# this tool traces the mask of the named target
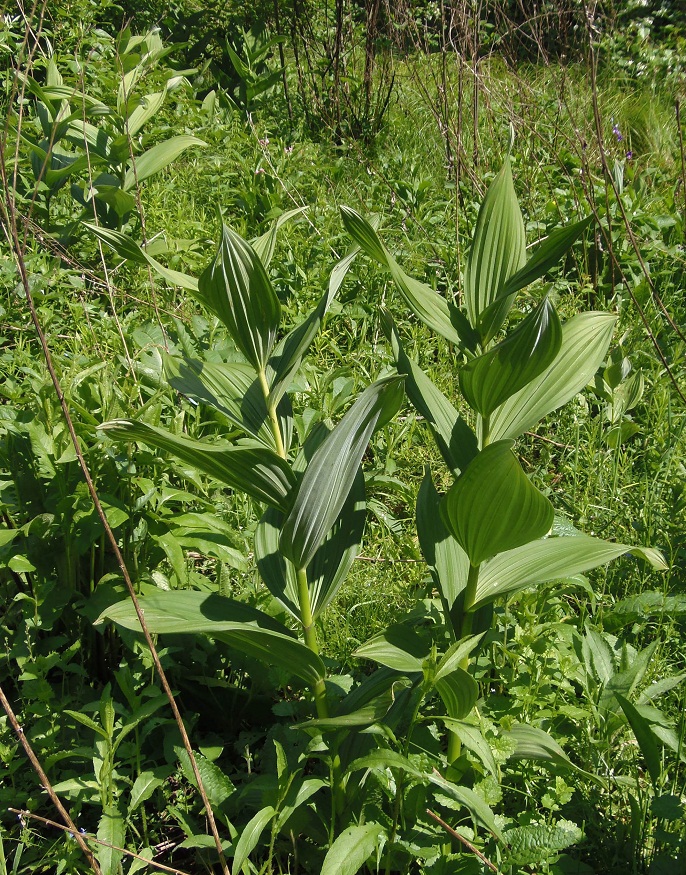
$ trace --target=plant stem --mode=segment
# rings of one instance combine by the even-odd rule
[[[279,456],[285,460],[286,454],[275,405],[269,402],[269,388],[264,370],[262,368],[258,373],[260,384],[267,408],[271,428],[276,444],[276,450]]]
[[[303,632],[306,646],[314,653],[319,655],[319,649],[314,618],[312,612],[306,570],[302,569],[296,569],[298,599],[300,611],[300,617],[303,627]],[[325,718],[329,717],[324,680],[320,679],[313,688],[313,692],[318,718]]]
[[[470,564],[464,598],[462,616],[459,634],[459,640],[471,635],[473,620],[473,613],[472,608],[475,602],[480,566]],[[448,763],[452,764],[461,755],[461,742],[458,736],[450,730],[448,736],[448,746],[447,755]],[[460,663],[460,668],[467,671],[469,667],[469,656],[465,656]]]

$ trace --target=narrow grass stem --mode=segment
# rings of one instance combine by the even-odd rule
[[[266,377],[265,371],[263,369],[258,372],[258,377],[266,405],[272,432],[275,440],[276,450],[279,456],[285,460],[286,454],[275,405],[270,402],[269,397],[269,388]]]

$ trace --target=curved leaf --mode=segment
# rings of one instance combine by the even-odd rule
[[[505,160],[500,171],[489,187],[479,212],[472,246],[469,255],[464,280],[465,301],[470,324],[479,331],[485,344],[493,337],[504,321],[512,304],[512,298],[500,298],[506,283],[525,263],[525,228],[513,184],[509,155]],[[487,317],[485,312],[491,305]]]
[[[276,451],[276,445],[263,392],[252,367],[239,362],[225,363],[212,363],[195,359],[174,357],[164,353],[163,358],[165,378],[175,390],[210,405],[222,413],[235,424],[270,448]],[[282,400],[277,409],[285,445],[289,447],[292,433],[292,410],[288,398]]]
[[[374,851],[385,832],[384,827],[375,822],[368,822],[361,825],[356,825],[348,827],[339,834],[329,849],[322,864],[321,875],[356,875]]]
[[[476,591],[475,609],[505,594],[510,593],[528,586],[578,574],[607,563],[626,553],[633,553],[651,563],[656,570],[663,570],[667,567],[661,554],[652,548],[634,547],[610,542],[584,535],[570,537],[553,537],[533,541],[498,555],[481,568]]]
[[[526,386],[550,366],[559,351],[561,343],[561,325],[555,309],[546,297],[504,340],[482,355],[470,360],[459,372],[460,387],[470,406],[484,416],[488,416],[508,398]]]
[[[418,537],[423,556],[429,568],[435,583],[450,610],[467,585],[469,569],[469,558],[458,542],[450,533],[443,521],[440,511],[440,498],[434,486],[429,469],[427,467],[418,495],[416,507],[416,521]]]
[[[234,854],[233,867],[238,873],[258,843],[261,835],[264,830],[276,815],[276,811],[272,806],[267,805],[256,813],[244,828],[236,844]]]
[[[386,420],[396,411],[402,399],[402,378],[390,377],[378,381],[367,388],[317,449],[309,462],[289,513],[282,528],[279,548],[294,564],[296,568],[306,568],[331,529],[351,490],[370,437],[378,424]]]
[[[478,453],[478,444],[475,434],[450,402],[440,391],[418,365],[407,356],[402,346],[392,319],[386,311],[382,311],[382,321],[386,335],[390,341],[398,372],[405,376],[405,388],[409,399],[417,411],[427,422],[439,449],[446,463],[455,476],[465,469]]]
[[[453,312],[458,308],[453,307],[439,294],[427,285],[411,277],[404,272],[387,250],[370,224],[354,210],[346,206],[341,206],[341,213],[344,226],[350,235],[359,245],[364,252],[388,270],[391,274],[405,301],[419,319],[446,339],[458,346],[461,342],[461,337],[454,324]]]
[[[477,566],[487,558],[522,545],[547,533],[553,524],[554,512],[551,502],[531,484],[511,450],[512,441],[499,441],[484,448],[448,492],[441,507],[444,521],[468,555],[472,565]]]
[[[609,313],[588,312],[574,316],[563,325],[561,345],[556,358],[547,370],[497,408],[491,416],[490,431],[492,440],[513,439],[535,426],[540,419],[562,406],[579,392],[591,380],[604,358],[611,339],[616,317]]]
[[[259,444],[247,442],[235,445],[215,445],[175,435],[162,429],[139,422],[127,420],[115,420],[98,426],[115,440],[133,440],[142,442],[172,454],[184,462],[234,489],[244,492],[254,498],[285,511],[290,505],[291,494],[295,484],[295,477],[286,461],[271,450]]]
[[[198,138],[188,135],[179,135],[155,145],[142,154],[134,159],[135,169],[129,168],[126,172],[122,188],[127,191],[139,183],[160,171],[186,150],[193,146],[206,147],[206,143]]]
[[[312,612],[315,620],[335,597],[349,570],[360,547],[365,522],[364,477],[360,468],[358,474],[336,521],[306,569]],[[259,572],[268,589],[297,620],[301,621],[297,590],[297,582],[292,564],[286,562],[279,548],[280,531],[284,520],[284,514],[270,507],[262,517],[255,533],[255,554]]]
[[[354,657],[369,659],[400,672],[411,673],[422,671],[424,660],[429,656],[430,648],[428,642],[421,637],[408,624],[398,623],[390,626],[385,631],[374,636],[354,652]]]
[[[223,225],[221,242],[214,260],[200,276],[196,297],[223,322],[235,343],[256,371],[263,371],[273,347],[280,320],[280,303],[263,266],[259,258],[249,243],[227,226]]]
[[[282,226],[293,218],[303,213],[307,210],[306,206],[300,207],[281,213],[272,223],[268,231],[251,242],[252,247],[266,270],[268,268],[274,253],[278,232]]]
[[[441,791],[467,808],[472,816],[479,821],[494,835],[502,841],[503,836],[496,823],[494,813],[481,796],[466,786],[457,785],[435,772],[428,778],[432,784],[438,787]]]
[[[320,658],[293,636],[285,626],[257,609],[222,596],[194,591],[175,590],[149,594],[140,599],[147,627],[152,634],[205,634],[212,638],[223,641],[241,651],[270,665],[287,670],[312,686],[325,677],[325,668]],[[96,624],[108,620],[133,631],[140,632],[138,617],[129,599],[108,607],[98,618]]]
[[[457,668],[449,673],[442,674],[440,678],[435,678],[435,687],[445,706],[449,716],[458,720],[466,717],[472,710],[476,704],[479,694],[478,684],[468,672],[462,668]]]

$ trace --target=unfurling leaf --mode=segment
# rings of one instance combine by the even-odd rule
[[[273,347],[280,319],[280,303],[262,264],[251,245],[230,228],[224,224],[221,243],[214,260],[203,273],[199,280],[197,298],[223,322],[237,346],[257,372],[263,371]]]

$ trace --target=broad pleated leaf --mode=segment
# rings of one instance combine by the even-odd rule
[[[489,187],[479,212],[472,247],[469,255],[464,281],[467,312],[471,325],[480,332],[484,343],[493,337],[507,316],[513,300],[505,296],[490,312],[487,324],[482,324],[482,314],[500,297],[507,282],[525,264],[525,228],[514,188],[509,157],[507,156],[500,171]]]
[[[392,319],[387,312],[383,310],[382,315],[384,330],[391,344],[398,372],[405,376],[405,389],[409,399],[419,414],[423,416],[430,428],[437,445],[447,465],[456,477],[465,469],[478,453],[478,443],[475,434],[454,407],[416,363],[409,359],[404,350]]]
[[[377,749],[366,755],[354,760],[346,769],[347,774],[364,769],[377,770],[390,769],[394,771],[401,771],[423,782],[427,782],[427,774],[415,765],[405,756],[396,751],[383,749]]]
[[[386,421],[397,411],[402,399],[402,378],[390,377],[378,381],[367,388],[317,449],[309,463],[281,532],[280,549],[299,568],[306,568],[332,527],[351,490],[369,440],[377,425]]]
[[[459,372],[460,387],[470,406],[483,416],[488,416],[508,398],[526,386],[549,367],[554,360],[560,348],[562,335],[559,318],[553,306],[546,297],[505,339],[487,352],[469,361]]]
[[[444,523],[440,511],[440,498],[434,486],[429,469],[427,467],[418,495],[416,509],[417,534],[422,552],[435,584],[447,604],[448,610],[452,608],[456,600],[466,587],[469,570],[469,558],[458,542],[450,533]]]
[[[500,297],[487,308],[481,316],[481,322],[483,326],[489,325],[492,319],[497,317],[497,310],[506,305],[509,312],[517,292],[542,276],[559,262],[581,233],[594,220],[592,215],[585,219],[553,230],[550,234],[535,247],[531,256],[523,267],[510,277],[505,284]]]
[[[500,441],[484,448],[450,489],[445,498],[442,507],[444,522],[468,554],[472,565],[478,565],[487,558],[522,545],[547,533],[553,524],[554,512],[551,502],[533,486],[526,476],[511,449],[512,441]]]
[[[278,232],[282,226],[293,218],[305,212],[308,207],[299,207],[280,214],[272,223],[268,231],[251,242],[252,247],[265,268],[268,268],[274,253]]]
[[[160,92],[151,93],[143,97],[141,104],[134,109],[128,117],[126,125],[127,135],[133,138],[143,126],[156,114],[163,104],[167,91],[167,86]]]
[[[365,522],[364,477],[360,468],[358,475],[337,519],[306,569],[312,612],[315,620],[335,597],[349,570],[360,547]],[[297,620],[302,621],[298,605],[297,583],[293,565],[285,560],[279,548],[280,534],[284,519],[284,514],[270,507],[264,514],[255,532],[255,555],[260,574],[268,589]]]
[[[409,673],[422,672],[424,660],[429,656],[430,650],[429,643],[409,626],[401,623],[392,625],[383,632],[374,636],[354,652],[354,656],[372,660],[397,671]]]
[[[222,413],[236,425],[272,449],[276,450],[276,444],[269,420],[265,398],[252,366],[238,362],[226,363],[211,363],[194,359],[173,357],[165,353],[163,360],[165,377],[173,388],[179,392],[210,405]],[[277,408],[284,444],[289,447],[292,433],[292,409],[288,398],[283,398]]]
[[[452,644],[440,660],[437,666],[434,681],[440,680],[455,671],[466,657],[477,647],[483,637],[484,632],[480,634],[473,635]]]
[[[137,242],[124,233],[83,221],[81,224],[85,227],[95,236],[112,248],[120,257],[137,264],[149,264],[155,271],[172,285],[177,286],[193,293],[197,293],[198,287],[198,280],[186,274],[167,268],[141,248]]]
[[[460,344],[461,338],[454,324],[452,313],[456,308],[449,305],[447,301],[427,285],[411,277],[404,272],[387,250],[370,224],[354,210],[342,205],[341,211],[344,227],[365,253],[387,269],[391,274],[405,301],[419,319],[446,339],[455,344]]]
[[[280,319],[280,303],[263,266],[254,250],[247,241],[227,226],[223,224],[222,239],[214,260],[203,273],[199,280],[197,298],[223,322],[237,346],[257,372],[263,370],[272,351]]]
[[[458,667],[449,673],[445,673],[435,680],[435,687],[441,698],[449,716],[459,720],[467,717],[474,707],[478,699],[479,693],[478,685],[474,679],[466,670]]]
[[[325,668],[320,658],[294,637],[285,626],[262,612],[250,606],[219,595],[192,591],[176,590],[147,594],[141,601],[147,627],[152,634],[204,634],[227,643],[239,650],[270,665],[286,669],[312,686],[325,676]],[[96,620],[96,624],[108,620],[133,631],[140,631],[140,624],[129,599],[108,607]]]
[[[575,316],[562,325],[562,338],[559,352],[549,368],[497,408],[490,418],[491,440],[513,439],[533,428],[540,419],[562,406],[577,394],[590,381],[605,357],[611,338],[616,317],[611,314],[596,312],[587,312]]]
[[[337,263],[331,272],[328,290],[322,297],[315,308],[305,320],[298,325],[278,343],[269,359],[266,371],[267,382],[270,388],[270,401],[275,404],[288,389],[291,381],[301,364],[303,357],[320,328],[327,312],[342,284],[359,251],[359,246]]]
[[[570,577],[607,563],[625,554],[630,553],[645,559],[657,570],[663,570],[667,567],[661,554],[652,548],[635,547],[610,542],[584,535],[579,535],[572,537],[552,537],[532,542],[500,554],[490,561],[481,569],[476,592],[476,608],[498,597],[538,583]]]
[[[136,440],[172,454],[187,464],[234,489],[244,492],[257,500],[286,511],[289,507],[291,495],[295,482],[295,477],[286,461],[268,448],[256,443],[243,442],[235,445],[215,445],[175,435],[162,429],[139,422],[127,420],[114,420],[99,427],[115,440]]]
[[[339,834],[329,849],[322,863],[321,875],[356,875],[374,852],[380,840],[385,834],[384,826],[372,821],[359,825],[349,826]]]
[[[138,183],[157,173],[173,161],[181,154],[192,146],[204,147],[208,144],[195,137],[187,135],[178,135],[153,146],[141,155],[135,157],[135,174],[133,168],[128,169],[124,178],[123,189],[126,191],[131,189]]]

